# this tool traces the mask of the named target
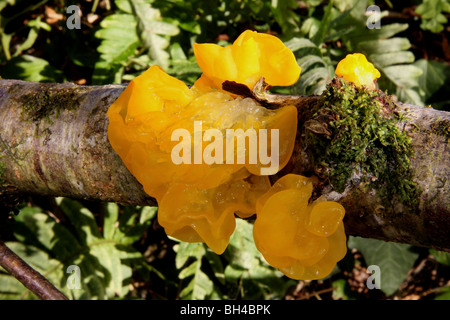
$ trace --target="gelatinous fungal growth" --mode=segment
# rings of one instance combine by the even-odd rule
[[[145,191],[157,200],[159,205],[158,220],[169,235],[184,241],[194,242],[203,241],[216,253],[223,253],[235,228],[235,215],[246,217],[255,214],[256,198],[270,187],[267,175],[274,174],[286,165],[293,151],[297,126],[297,109],[291,105],[270,111],[249,98],[236,97],[208,86],[188,88],[184,83],[168,75],[159,66],[153,66],[130,83],[108,112],[109,121],[108,136],[111,144],[129,170],[143,186]],[[240,54],[253,54],[258,48],[250,46]],[[268,76],[275,72],[266,67]]]
[[[297,63],[293,52],[283,44],[281,40],[274,36],[253,31],[247,30],[242,33],[231,46],[224,47],[214,44],[193,44],[194,52],[198,63],[203,73],[201,78],[196,85],[207,83],[210,86],[216,89],[221,89],[224,81],[228,80],[247,85],[251,89],[260,78],[264,77],[267,84],[271,86],[289,86],[295,83],[298,79],[302,70]]]
[[[270,190],[259,198],[257,204],[257,216],[254,226],[254,238],[256,246],[269,264],[277,268],[289,277],[294,279],[311,280],[323,278],[331,272],[338,261],[346,255],[346,237],[342,220],[345,213],[344,208],[338,202],[327,201],[323,196],[313,202],[309,203],[313,187],[312,182],[307,178],[299,175],[289,174],[277,180]]]
[[[366,86],[368,88],[374,90],[376,89],[376,84],[375,86],[376,79],[380,77],[380,72],[374,67],[372,63],[368,62],[366,58],[363,54],[359,53],[355,53],[353,54],[349,54],[342,60],[338,64],[335,71],[336,75],[348,81],[354,83],[358,87]]]
[[[159,207],[157,219],[168,235],[185,242],[204,242],[217,254],[223,253],[235,228],[235,217],[248,218],[257,213],[254,232],[255,242],[268,262],[293,279],[310,279],[326,276],[345,252],[345,235],[342,222],[344,210],[338,203],[324,201],[323,197],[309,204],[312,188],[311,180],[301,176],[287,175],[271,186],[267,176],[276,173],[286,165],[292,155],[297,129],[297,108],[288,105],[270,111],[253,99],[233,95],[221,89],[223,81],[234,81],[252,88],[262,76],[271,86],[287,86],[296,82],[301,71],[292,52],[276,37],[246,30],[232,45],[224,48],[213,44],[195,44],[194,49],[198,62],[204,73],[191,88],[167,74],[159,66],[153,66],[131,82],[108,111],[109,124],[108,137],[111,145],[148,194],[156,199]]]

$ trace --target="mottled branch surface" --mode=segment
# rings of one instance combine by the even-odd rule
[[[69,84],[45,84],[0,80],[0,153],[4,183],[2,190],[17,193],[27,193],[117,202],[127,204],[155,204],[154,200],[146,194],[141,186],[125,167],[108,142],[107,133],[108,120],[106,114],[107,109],[117,98],[123,90],[124,86],[112,86],[86,87]]]
[[[78,86],[71,84],[42,84],[11,80],[0,80],[0,198],[18,194],[36,194],[116,202],[124,204],[145,205],[156,205],[155,201],[144,192],[141,186],[128,171],[110,145],[107,138],[108,120],[106,116],[107,109],[117,98],[125,87],[120,85],[94,86]],[[345,226],[347,234],[400,242],[446,250],[450,250],[450,128],[450,113],[411,105],[399,104],[396,111],[404,115],[404,122],[397,125],[412,138],[412,144],[415,154],[411,160],[413,179],[420,188],[420,198],[416,207],[413,211],[402,203],[389,203],[378,192],[355,180],[343,193],[337,193],[330,185],[322,184],[319,191],[329,199],[341,202],[346,208]],[[299,137],[290,163],[282,172],[304,173],[310,171],[308,160],[303,153],[302,137]],[[310,99],[306,103],[314,103],[316,99]]]

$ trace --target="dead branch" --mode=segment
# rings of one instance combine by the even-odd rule
[[[0,170],[2,181],[0,193],[4,198],[18,194],[36,194],[115,202],[124,204],[145,205],[156,205],[155,201],[144,192],[141,186],[129,172],[109,144],[106,133],[108,124],[106,111],[125,88],[120,85],[94,86],[78,86],[71,84],[49,84],[33,83],[14,80],[0,80]],[[401,203],[388,203],[380,194],[363,184],[354,183],[342,193],[338,193],[329,185],[322,185],[320,190],[328,199],[341,202],[346,209],[345,225],[347,234],[400,242],[446,250],[450,250],[450,149],[449,145],[450,129],[450,113],[411,105],[399,104],[397,110],[406,119],[397,125],[410,136],[415,154],[411,161],[414,181],[418,184],[421,192],[416,210],[411,212]],[[282,172],[304,173],[310,171],[308,160],[302,153],[301,136],[290,163]],[[313,98],[309,103],[315,103]]]

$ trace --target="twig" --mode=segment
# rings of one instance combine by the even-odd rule
[[[297,300],[307,300],[311,298],[312,297],[314,297],[319,300],[323,300],[322,299],[320,296],[321,294],[331,292],[335,289],[332,288],[326,288],[324,289],[310,293],[305,293],[305,297],[300,298]]]
[[[231,93],[245,97],[252,98],[265,107],[269,109],[276,109],[288,105],[294,105],[300,110],[307,107],[316,102],[319,98],[319,96],[295,95],[276,94],[272,94],[267,91],[270,87],[265,81],[264,77],[261,77],[251,90],[246,85],[234,82],[235,81],[224,81],[222,85],[222,89]]]
[[[38,297],[43,300],[68,300],[68,298],[55,287],[44,277],[30,266],[11,250],[0,240],[0,264],[5,270],[11,274],[27,288],[31,291]]]

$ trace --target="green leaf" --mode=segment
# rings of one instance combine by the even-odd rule
[[[129,221],[132,223],[126,230],[124,237],[118,239],[121,243],[130,245],[139,240],[152,224],[152,220],[156,215],[157,211],[157,207],[142,207],[137,213],[139,216],[139,223],[134,224],[134,215],[132,216],[133,221]]]
[[[45,277],[53,284],[58,287],[64,275],[60,262],[52,258],[44,251],[36,247],[30,245],[26,245],[18,242],[6,242],[5,244],[15,253],[34,269]],[[33,294],[16,279],[12,275],[0,273],[0,299],[12,299],[16,300],[33,299],[37,299],[37,297]],[[68,290],[64,288],[59,289],[67,295],[68,294]]]
[[[298,65],[302,68],[302,72],[304,72],[316,64],[319,65],[326,67],[327,67],[327,65],[321,57],[314,55],[309,55],[302,57],[303,58],[297,60]]]
[[[224,267],[222,262],[219,256],[215,253],[208,249],[206,251],[205,257],[214,273],[214,276],[223,284],[225,283],[224,272]]]
[[[16,218],[17,224],[14,234],[18,240],[24,243],[29,243],[37,247],[40,247],[48,252],[52,252],[60,259],[65,261],[71,259],[72,255],[72,251],[82,250],[82,247],[77,238],[67,229],[46,214],[42,213],[38,208],[28,207],[24,207]]]
[[[284,42],[285,46],[295,53],[297,51],[301,49],[308,48],[312,48],[317,49],[317,47],[311,40],[304,38],[300,38],[294,37],[288,41]],[[320,51],[321,50],[317,51],[320,52]]]
[[[445,287],[438,292],[439,294],[440,295],[436,296],[435,300],[450,300],[450,287]]]
[[[380,276],[381,284],[380,289],[388,296],[392,295],[399,287],[406,277],[409,271],[413,266],[418,257],[418,253],[412,251],[413,247],[408,245],[372,239],[356,237],[350,237],[348,244],[349,248],[356,248],[361,252],[368,266],[371,265],[377,265],[380,269]]]
[[[283,33],[289,36],[294,34],[299,31],[299,18],[297,14],[293,10],[297,9],[298,7],[297,1],[293,0],[277,0],[273,1],[272,0],[271,9],[277,23],[281,26]]]
[[[301,94],[311,94],[320,95],[326,87],[326,85],[331,79],[331,77],[328,68],[324,67],[317,67],[319,68],[314,68],[304,73],[301,77],[298,82],[295,86],[301,88],[297,91]]]
[[[145,225],[144,224],[150,225],[150,224],[155,217],[157,216],[158,208],[159,207],[146,206],[144,207],[142,207],[142,208],[139,215],[139,224]]]
[[[196,259],[200,259],[205,253],[206,252],[203,244],[201,243],[193,243],[181,242],[181,243],[175,246],[174,249],[177,254],[175,259],[176,269],[180,269],[184,266],[188,259],[192,257]]]
[[[130,55],[136,49],[140,42],[136,32],[137,22],[135,16],[128,14],[115,14],[105,17],[100,24],[101,28],[94,35],[102,41],[97,49],[100,54],[101,52],[101,59],[108,62],[119,63],[125,61]]]
[[[32,47],[36,40],[38,36],[38,29],[34,28],[31,28],[28,35],[26,40],[16,48],[16,50],[13,56],[17,56],[24,51],[25,51]]]
[[[447,22],[447,18],[441,13],[445,12],[450,13],[450,3],[446,0],[425,0],[416,8],[415,12],[420,15],[422,19],[421,28],[424,30],[429,30],[435,33],[439,33],[444,30],[444,26]]]
[[[422,74],[419,78],[419,85],[423,92],[423,98],[426,104],[431,104],[435,108],[440,108],[450,103],[450,99],[448,93],[450,89],[450,66],[441,62],[429,60],[419,59],[414,65],[422,70]]]
[[[201,263],[197,262],[192,263],[197,265],[196,267],[194,275],[192,279],[189,283],[180,293],[180,298],[187,298],[193,300],[203,300],[209,295],[213,292],[214,287],[213,283],[204,272],[200,270]]]
[[[384,67],[383,70],[387,77],[397,85],[397,87],[406,88],[410,88],[416,86],[418,82],[418,80],[422,73],[422,71],[418,68],[413,65],[391,65],[393,66]]]
[[[2,78],[7,79],[18,79],[26,81],[39,82],[61,82],[63,79],[62,73],[58,70],[51,66],[46,60],[29,55],[21,55],[8,61],[6,65],[1,69],[0,74]]]
[[[397,23],[391,23],[393,24],[384,25],[379,29],[373,28],[375,29],[360,28],[356,28],[352,29],[352,33],[351,38],[353,44],[357,44],[361,42],[368,41],[374,41],[386,39],[393,37],[395,35],[408,29],[408,24],[404,23],[405,24]]]
[[[367,41],[360,42],[356,47],[356,51],[368,52],[371,55],[388,53],[389,52],[396,52],[406,50],[410,48],[411,44],[407,38],[394,37],[389,39],[382,39]]]
[[[101,28],[95,33],[95,37],[99,38],[101,42],[97,49],[100,54],[100,61],[96,62],[92,80],[94,84],[121,83],[121,79],[124,67],[127,61],[136,54],[136,50],[141,43],[137,33],[137,22],[135,17],[130,14],[118,13],[105,17],[100,24]]]
[[[396,91],[396,95],[397,95],[399,101],[406,102],[411,104],[420,106],[424,106],[423,100],[418,91],[418,89],[410,89],[406,88],[398,87]]]
[[[441,264],[448,266],[450,266],[450,254],[449,252],[439,251],[433,249],[429,249],[430,252],[436,260],[438,262]]]
[[[385,67],[390,65],[399,64],[404,64],[413,63],[415,59],[414,55],[412,52],[408,51],[401,51],[397,52],[385,53],[374,55],[372,55],[371,58],[374,64],[381,67]]]
[[[153,7],[148,3],[143,0],[132,0],[132,6],[138,20],[138,28],[139,36],[142,42],[143,46],[149,50],[150,57],[161,67],[166,70],[169,66],[169,60],[170,56],[166,50],[169,45],[169,38],[178,34],[179,32],[179,28],[171,23],[163,21],[159,10]]]
[[[329,30],[331,21],[332,21],[332,17],[333,1],[330,1],[327,6],[324,10],[324,14],[321,20],[321,22],[320,26],[318,30],[311,39],[314,44],[319,45],[324,42],[323,41]]]
[[[122,11],[126,13],[132,14],[133,12],[132,6],[131,5],[130,0],[115,0],[114,2],[117,7]]]
[[[16,0],[1,0],[0,3],[0,11],[2,11],[7,5],[11,5],[11,6],[15,5]]]
[[[165,49],[169,46],[169,41],[163,37],[156,34],[151,34],[146,35],[145,45],[149,48],[149,53],[151,58],[155,60],[155,61],[161,68],[166,69],[169,67],[169,61],[170,55]]]
[[[226,282],[236,285],[237,282],[244,280],[241,284],[244,290],[250,298],[279,299],[284,295],[286,288],[289,284],[289,281],[285,281],[283,274],[269,265],[267,263],[260,252],[256,248],[253,238],[253,225],[247,221],[240,219],[236,219],[236,229],[231,238],[225,253],[229,262],[224,271]]]
[[[177,252],[175,260],[177,269],[181,269],[179,276],[180,279],[192,278],[187,286],[181,290],[179,297],[183,299],[188,299],[199,300],[204,299],[212,293],[214,288],[213,282],[209,278],[201,269],[202,263],[202,259],[206,252],[205,248],[203,243],[186,243],[182,242],[173,249]],[[184,267],[190,258],[194,258],[193,262]]]
[[[182,269],[178,276],[180,279],[184,279],[194,275],[199,270],[197,269],[201,266],[201,262],[200,260],[196,260],[188,266]]]
[[[106,239],[114,239],[114,234],[117,226],[116,224],[118,221],[119,212],[119,208],[117,204],[113,203],[107,203],[105,206],[105,213],[103,227],[103,237]]]
[[[359,298],[360,298],[356,292],[352,290],[347,280],[345,279],[339,279],[332,282],[333,292],[332,294],[333,300],[355,300]]]
[[[296,84],[291,87],[291,94],[321,94],[325,88],[327,83],[330,81],[333,75],[330,71],[329,65],[323,58],[320,49],[310,40],[302,38],[294,38],[285,43],[294,53],[297,58],[298,56],[297,62],[302,69],[301,75]]]
[[[97,241],[101,238],[101,235],[97,224],[95,218],[91,212],[80,203],[77,201],[65,198],[59,198],[57,200],[60,207],[63,211],[66,216],[68,217],[75,228],[75,232],[76,232],[81,243],[87,245],[91,244]]]
[[[231,265],[238,266],[240,269],[248,271],[258,263],[264,261],[263,257],[256,247],[253,238],[253,225],[245,220],[240,219],[236,219],[236,228],[234,233],[230,238],[229,244],[226,252],[231,256],[229,262]]]

